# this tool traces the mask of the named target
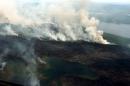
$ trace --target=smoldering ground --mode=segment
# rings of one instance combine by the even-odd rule
[[[37,58],[34,53],[33,44],[32,42],[26,39],[15,37],[17,36],[0,36],[0,44],[1,44],[0,48],[0,52],[1,58],[0,56],[1,68],[2,70],[1,71],[5,72],[9,70],[5,70],[9,68],[10,68],[10,72],[14,73],[11,78],[8,79],[6,79],[15,83],[22,84],[26,86],[37,86],[39,85],[38,80],[36,76],[36,66],[37,68],[36,58]],[[2,79],[7,78],[6,76],[3,76],[3,78],[1,76],[1,80]],[[17,75],[18,74],[20,75]],[[21,75],[22,74],[24,75]]]

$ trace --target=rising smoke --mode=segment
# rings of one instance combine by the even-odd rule
[[[97,26],[99,23],[99,21],[93,17],[91,17],[90,18],[89,13],[86,9],[86,4],[87,6],[88,2],[87,0],[42,0],[25,0],[27,1],[19,0],[0,0],[0,19],[1,25],[4,24],[5,24],[1,32],[2,35],[19,35],[19,34],[25,36],[42,38],[54,40],[67,41],[73,41],[82,40],[99,43],[108,44],[107,40],[103,39],[102,34],[103,36],[103,31],[98,30]]]
[[[95,42],[104,44],[108,44],[109,42],[102,37],[103,33],[103,31],[98,30],[97,25],[98,27],[99,21],[93,17],[90,17],[88,12],[86,8],[89,1],[85,0],[24,0],[0,0],[0,35],[8,35],[21,36],[21,35],[28,38],[33,37],[35,37],[43,39],[61,41],[75,41],[82,40],[91,42]],[[29,65],[25,70],[29,71],[29,76],[27,76],[30,82],[24,85],[29,86],[40,86],[36,74],[34,73],[36,70],[36,58],[37,58],[34,53],[34,51],[32,47],[26,46],[25,42],[16,42],[16,44],[15,41],[10,46],[14,46],[14,50],[10,49],[8,52],[8,49],[3,52],[2,53],[1,59],[10,51],[14,51],[15,52],[23,58]],[[3,67],[0,70],[3,70],[4,65],[6,65],[5,61],[2,63]],[[26,51],[28,47],[30,48],[27,52]],[[23,56],[23,51],[27,53],[24,54]],[[41,61],[40,61],[40,62],[44,63]],[[29,45],[31,44],[30,42]]]

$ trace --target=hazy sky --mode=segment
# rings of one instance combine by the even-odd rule
[[[119,4],[117,3],[122,4],[130,4],[130,0],[91,0],[91,1],[103,3],[116,3]]]
[[[89,0],[89,1],[101,3],[108,3],[121,4],[130,4],[130,0]],[[25,2],[32,1],[30,2],[34,1],[38,2],[36,1],[49,2],[56,3],[62,1],[70,1],[68,0],[17,0],[20,1]],[[74,1],[75,1],[76,0],[74,0]]]

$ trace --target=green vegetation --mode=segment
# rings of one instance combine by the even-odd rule
[[[64,76],[72,76],[76,77],[75,76],[91,80],[94,80],[98,78],[96,72],[92,69],[88,67],[85,65],[75,62],[70,62],[56,58],[49,58],[48,57],[47,62],[46,66],[42,69],[44,70],[40,70],[41,74],[44,74],[42,75],[46,78],[43,80],[42,80],[41,84],[48,86],[50,86],[49,84],[54,81],[56,81],[57,86],[61,86],[60,78]]]

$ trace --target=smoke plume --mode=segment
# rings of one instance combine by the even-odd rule
[[[54,0],[29,0],[25,1],[21,0],[0,0],[0,19],[1,25],[4,24],[1,30],[2,30],[0,34],[13,35],[21,35],[31,37],[36,37],[46,39],[56,40],[65,41],[73,41],[82,40],[86,41],[95,42],[99,43],[108,44],[109,42],[103,38],[103,31],[98,30],[97,25],[98,27],[99,21],[93,17],[90,16],[88,10],[87,12],[87,8],[88,0]]]
[[[0,0],[0,35],[8,35],[23,36],[29,38],[35,37],[37,38],[50,40],[61,41],[76,41],[81,40],[105,44],[109,44],[109,42],[103,38],[103,31],[98,30],[98,27],[99,21],[93,17],[90,16],[88,11],[87,10],[87,4],[89,4],[90,3],[86,0]],[[37,58],[34,53],[34,51],[30,43],[26,46],[25,47],[26,43],[24,42],[18,42],[14,40],[14,42],[9,45],[14,46],[14,50],[12,50],[12,47],[8,52],[8,49],[1,53],[3,53],[1,56],[0,63],[2,63],[2,68],[0,68],[0,70],[3,70],[3,68],[6,64],[6,62],[1,62],[4,56],[10,51],[15,52],[25,60],[29,65],[25,70],[30,73],[27,77],[30,82],[25,86],[40,86],[39,81],[35,73],[37,65],[36,62],[36,58]],[[28,52],[26,52],[27,48],[29,48]],[[43,61],[39,61],[43,63],[45,62]]]

